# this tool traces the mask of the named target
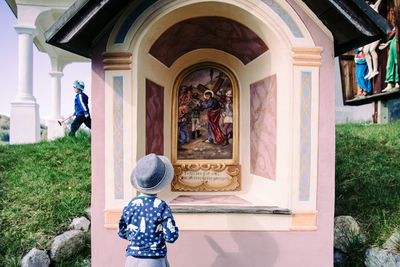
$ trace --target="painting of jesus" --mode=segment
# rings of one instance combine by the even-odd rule
[[[182,78],[177,87],[177,115],[176,123],[177,135],[173,138],[177,138],[177,142],[176,150],[177,160],[214,160],[219,159],[232,160],[233,158],[235,120],[234,95],[234,88],[232,80],[229,75],[219,68],[213,67],[205,67],[196,69],[188,73]]]

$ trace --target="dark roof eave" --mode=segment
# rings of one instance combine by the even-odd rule
[[[382,17],[371,8],[362,0],[303,0],[333,34],[335,47],[335,56],[339,55],[384,37],[390,33],[392,26]],[[45,33],[46,42],[61,48],[85,57],[91,57],[91,50],[100,33],[96,29],[105,29],[114,20],[127,4],[127,1],[113,0],[77,0]],[[136,4],[149,0],[135,0]]]
[[[76,0],[72,6],[65,11],[62,15],[49,29],[45,31],[44,35],[46,42],[60,48],[91,59],[92,54],[91,52],[93,44],[109,27],[109,26],[123,9],[122,7],[126,5],[126,1],[100,0],[102,1],[88,0]]]
[[[306,4],[318,17],[323,23],[333,34],[335,47],[335,57],[346,52],[380,39],[388,35],[392,29],[392,25],[385,19],[366,4],[364,0],[326,0],[324,4],[319,0],[303,0]]]
[[[44,36],[46,40],[46,41],[50,41],[54,39],[54,38],[60,31],[64,30],[63,27],[66,27],[68,23],[73,23],[74,17],[78,14],[80,10],[83,10],[90,0],[76,0],[57,20],[56,22],[51,25],[51,27],[44,32]]]

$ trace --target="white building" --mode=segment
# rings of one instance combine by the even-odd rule
[[[51,78],[51,114],[48,114],[46,122],[48,126],[48,139],[53,139],[64,136],[64,126],[60,127],[57,120],[62,120],[61,111],[61,80],[63,76],[64,67],[69,63],[76,62],[91,61],[88,59],[55,47],[46,43],[44,37],[44,31],[48,29],[64,12],[69,7],[74,3],[74,0],[5,0],[17,18],[17,23],[14,27],[18,35],[18,87],[14,101],[11,103],[10,122],[10,144],[33,143],[40,141],[40,129],[39,106],[33,93],[33,45],[36,45],[39,51],[47,53],[51,61],[51,67],[48,71]]]

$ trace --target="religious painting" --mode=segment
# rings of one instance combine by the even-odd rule
[[[221,191],[215,188],[229,188],[235,190],[241,186],[238,181],[241,168],[237,166],[238,156],[238,111],[237,83],[232,73],[226,68],[217,64],[203,63],[187,69],[178,77],[174,90],[173,109],[173,137],[172,159],[177,168],[176,173],[181,174],[179,178],[188,180],[192,185],[196,184],[198,191]],[[231,182],[233,175],[236,181],[234,187]],[[214,181],[215,185],[207,189],[205,185],[212,185]],[[185,186],[183,191],[188,191]]]

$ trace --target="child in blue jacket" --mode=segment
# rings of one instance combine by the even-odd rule
[[[75,132],[78,130],[82,123],[84,123],[90,130],[91,128],[91,119],[89,111],[88,102],[88,96],[84,93],[83,92],[85,86],[83,81],[79,81],[77,80],[73,82],[73,87],[76,93],[74,105],[75,103],[75,111],[74,115],[76,116],[73,122],[72,122],[70,131],[69,135],[71,136],[75,136]]]
[[[149,267],[168,267],[167,252],[166,242],[173,243],[178,239],[178,227],[176,227],[172,213],[167,203],[157,197],[157,194],[167,187],[171,182],[174,175],[174,170],[172,164],[166,157],[153,154],[149,154],[138,161],[131,175],[131,183],[141,194],[131,200],[123,210],[119,224],[118,234],[121,238],[126,239],[130,242],[126,249],[126,267],[134,267],[138,266]]]

